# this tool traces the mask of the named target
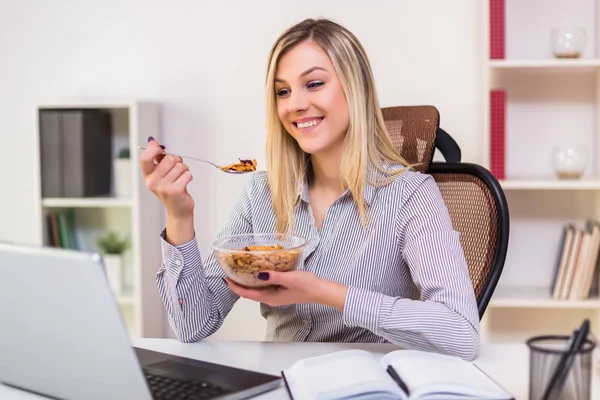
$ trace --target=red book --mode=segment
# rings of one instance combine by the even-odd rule
[[[489,29],[490,27],[490,59],[505,59],[505,0],[490,0]]]
[[[491,90],[490,130],[490,172],[499,180],[505,179],[505,146],[506,120],[505,116],[506,112],[506,92],[503,90]]]

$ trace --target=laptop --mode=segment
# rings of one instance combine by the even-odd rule
[[[100,254],[56,248],[0,243],[0,383],[51,398],[63,400],[107,400],[226,399],[245,399],[278,387],[282,377],[152,351],[132,346],[115,299],[108,285]]]

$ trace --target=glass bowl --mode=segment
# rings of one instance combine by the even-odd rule
[[[559,179],[564,180],[573,180],[580,179],[584,173],[587,165],[587,149],[582,146],[576,146],[572,147],[556,147],[553,149],[552,160],[552,164],[555,172]]]
[[[575,27],[566,26],[562,27],[556,27],[551,30],[551,45],[553,54],[557,58],[580,58],[585,49],[586,41],[586,37],[585,30],[580,27]]]
[[[278,271],[289,271],[296,270],[301,261],[303,252],[307,243],[307,239],[297,235],[270,233],[227,235],[214,241],[211,246],[215,253],[216,259],[220,267],[228,278],[240,285],[252,288],[263,288],[272,285],[267,281],[258,279],[258,273],[265,270]]]

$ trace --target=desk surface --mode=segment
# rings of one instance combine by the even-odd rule
[[[190,344],[184,344],[172,339],[138,339],[133,341],[133,345],[145,348],[197,359],[278,375],[282,369],[292,364],[295,360],[341,350],[356,348],[367,350],[379,357],[392,350],[398,350],[394,345],[370,344],[311,343],[253,342],[236,342],[207,340]],[[475,363],[514,396],[518,399],[528,399],[529,353],[525,344],[483,344]],[[9,388],[0,384],[0,400],[38,400],[46,398]],[[262,400],[290,399],[283,386],[275,390],[255,398]],[[600,373],[596,367],[592,398],[597,398],[600,393],[598,384]]]

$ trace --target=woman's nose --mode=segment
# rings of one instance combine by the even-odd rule
[[[291,94],[288,100],[288,106],[290,112],[296,112],[308,110],[309,104],[308,96],[301,92],[300,93],[296,92]]]

